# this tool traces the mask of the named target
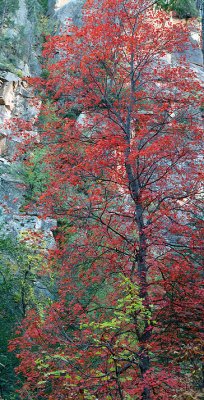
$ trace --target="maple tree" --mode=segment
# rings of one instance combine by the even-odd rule
[[[74,27],[70,22],[66,31],[57,36],[48,38],[44,48],[46,79],[39,78],[32,81],[41,91],[43,101],[38,126],[41,138],[34,145],[44,149],[42,153],[45,172],[49,171],[49,183],[39,198],[39,205],[45,215],[56,217],[59,222],[56,237],[57,248],[50,251],[50,268],[58,274],[59,298],[40,315],[33,310],[29,311],[19,331],[19,337],[11,343],[11,349],[19,348],[20,365],[18,369],[26,378],[21,394],[22,398],[43,399],[162,399],[185,398],[185,391],[194,390],[189,376],[193,371],[199,386],[201,380],[202,318],[201,253],[200,219],[200,143],[202,132],[199,111],[202,91],[198,80],[184,60],[169,62],[170,55],[183,49],[188,39],[187,25],[172,22],[166,13],[154,7],[155,2],[148,0],[104,0],[100,2],[89,0],[84,7],[82,27]]]

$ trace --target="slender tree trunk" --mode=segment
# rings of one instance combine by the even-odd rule
[[[130,187],[131,195],[135,203],[135,222],[137,226],[139,234],[139,248],[137,256],[137,271],[139,282],[140,298],[142,298],[144,302],[146,307],[148,307],[147,275],[147,266],[146,262],[147,248],[147,240],[146,236],[144,232],[144,227],[143,208],[139,198],[139,183],[137,179],[134,175],[131,167],[127,161],[126,165],[126,169]],[[144,332],[139,339],[140,347],[139,365],[142,378],[150,368],[150,361],[148,353],[146,349],[146,344],[149,340],[151,336],[151,331],[147,330],[148,326],[148,321],[146,317]],[[142,396],[142,400],[149,400],[151,399],[149,387],[145,387]]]
[[[146,234],[145,236],[144,229],[143,210],[142,206],[139,202],[136,206],[136,222],[138,227],[139,233],[139,240],[138,263],[138,273],[140,285],[140,296],[144,301],[146,307],[148,307],[148,303],[147,278],[147,267],[146,263],[147,243]],[[146,374],[150,367],[150,361],[148,353],[146,349],[146,344],[149,340],[151,336],[151,331],[148,330],[148,322],[146,317],[144,331],[140,338],[141,347],[139,364],[142,377]],[[150,391],[148,387],[145,387],[142,396],[142,400],[149,400],[151,399],[150,395]]]
[[[137,266],[137,272],[139,283],[139,296],[143,301],[146,308],[149,304],[148,298],[147,281],[147,266],[146,262],[147,250],[147,239],[144,230],[145,226],[144,221],[144,210],[140,198],[140,182],[129,161],[129,156],[131,152],[131,144],[132,130],[131,126],[132,122],[132,113],[135,103],[135,77],[134,54],[134,48],[132,51],[130,65],[130,86],[131,88],[130,101],[128,109],[128,114],[125,127],[127,147],[125,154],[125,165],[131,196],[135,204],[135,223],[137,227],[139,236],[139,247],[137,257],[135,263]],[[151,336],[151,331],[147,329],[148,327],[148,320],[146,316],[144,331],[139,338],[140,345],[139,366],[142,378],[143,378],[150,367],[150,361],[147,349],[146,348],[146,344],[149,340]],[[148,387],[145,387],[142,396],[142,400],[151,400],[150,391]],[[134,28],[136,30],[136,23]]]

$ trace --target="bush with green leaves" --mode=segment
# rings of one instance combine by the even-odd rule
[[[190,18],[197,17],[198,15],[198,11],[194,0],[177,0],[173,5],[173,9],[176,13],[179,18]]]
[[[37,14],[41,14],[41,15],[47,12],[48,8],[48,0],[26,0],[27,5],[29,14],[30,13]]]
[[[195,0],[158,0],[157,5],[158,3],[158,6],[166,10],[167,11],[175,11],[176,13],[179,18],[191,18],[198,17],[198,9],[197,11]]]
[[[30,232],[23,231],[18,241],[11,237],[6,237],[0,234],[0,398],[7,400],[16,400],[21,398],[14,392],[21,384],[21,377],[17,379],[14,369],[18,365],[18,361],[14,353],[10,353],[8,350],[9,341],[14,338],[16,329],[31,306],[37,308],[41,313],[41,309],[52,300],[47,296],[49,283],[38,276],[39,271],[44,263],[43,248],[39,250],[37,237]],[[38,287],[42,288],[39,291]]]
[[[48,0],[38,0],[40,5],[41,5],[44,11],[47,11],[48,9]]]
[[[11,18],[15,13],[18,8],[19,4],[19,0],[0,0],[0,28],[1,30],[3,26],[9,22]]]
[[[44,164],[43,159],[46,153],[46,148],[36,148],[34,152],[31,154],[27,163],[25,166],[24,174],[25,184],[26,182],[28,188],[25,196],[26,202],[35,201],[39,196],[45,189],[49,183],[50,180],[48,171],[46,171],[45,166],[45,162]]]

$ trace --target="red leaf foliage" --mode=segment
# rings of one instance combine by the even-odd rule
[[[48,148],[44,160],[52,180],[39,199],[40,208],[60,221],[56,239],[58,248],[50,253],[50,267],[58,273],[59,293],[57,301],[47,308],[41,318],[32,312],[25,318],[20,337],[13,341],[12,347],[19,348],[20,365],[18,369],[27,379],[20,395],[25,399],[31,391],[33,399],[176,399],[192,385],[188,375],[201,365],[203,296],[201,281],[201,242],[200,147],[202,132],[199,111],[202,90],[196,76],[183,61],[168,62],[168,55],[182,50],[188,41],[187,27],[171,21],[168,15],[155,9],[150,0],[103,0],[99,2],[88,0],[84,8],[83,27],[70,26],[58,36],[48,38],[44,48],[45,68],[49,70],[49,79],[32,81],[42,90],[43,103],[39,122],[40,142],[36,145]]]

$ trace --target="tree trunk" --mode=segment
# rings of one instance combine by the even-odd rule
[[[139,237],[139,248],[137,258],[137,271],[139,282],[139,295],[143,300],[146,307],[149,305],[148,299],[147,282],[147,267],[146,263],[147,247],[147,239],[144,231],[145,225],[144,226],[143,212],[144,210],[139,198],[139,183],[137,179],[134,175],[131,166],[127,161],[126,166],[126,170],[129,182],[130,189],[132,197],[135,203],[135,221],[138,229]],[[144,332],[139,339],[141,345],[140,350],[139,363],[140,371],[143,378],[146,373],[150,367],[150,361],[147,349],[146,348],[146,344],[149,340],[151,336],[151,331],[147,330],[148,326],[148,321],[146,317]],[[142,400],[149,400],[151,399],[149,387],[145,387],[142,396]]]

